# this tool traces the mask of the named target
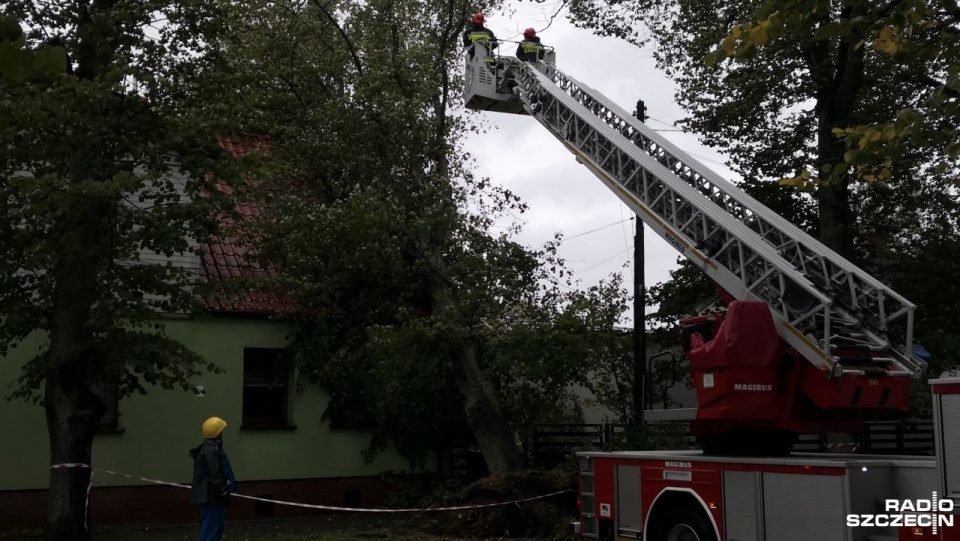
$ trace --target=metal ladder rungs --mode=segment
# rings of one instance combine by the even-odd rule
[[[870,366],[891,363],[898,372],[910,369],[914,306],[893,291],[680,150],[603,95],[551,66],[549,72],[525,68],[519,75],[521,95],[532,115],[565,144],[572,153],[627,203],[651,214],[650,225],[688,251],[679,251],[702,266],[714,281],[740,298],[765,301],[788,329],[781,333],[810,363],[827,370],[834,350],[849,347],[884,356],[872,361],[860,361],[865,367],[835,365],[835,375],[873,372]],[[905,347],[890,341],[884,331],[890,322],[886,314],[906,315]],[[542,107],[536,111],[528,107],[536,100]]]

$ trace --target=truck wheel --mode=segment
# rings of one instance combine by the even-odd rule
[[[702,513],[682,507],[669,510],[658,520],[652,529],[649,541],[718,541],[712,527]]]

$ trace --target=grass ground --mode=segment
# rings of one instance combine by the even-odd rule
[[[455,537],[429,536],[412,531],[407,523],[408,517],[343,513],[291,519],[241,522],[228,522],[223,541],[485,541],[481,539],[473,538],[468,540]],[[131,527],[120,529],[102,529],[93,535],[93,541],[196,541],[198,531],[198,525],[174,526]],[[40,532],[21,532],[17,534],[0,534],[0,540],[38,541],[42,539]],[[492,541],[497,538],[490,538],[486,541]]]
[[[464,538],[439,536],[429,536],[413,531],[407,523],[409,517],[343,513],[293,519],[228,523],[223,541],[468,541]],[[139,528],[97,532],[93,537],[93,541],[196,541],[198,529],[196,525],[182,526]],[[469,541],[485,541],[472,537]],[[487,538],[491,541],[500,538]]]
[[[491,476],[471,484],[447,504],[484,504],[494,502],[510,502],[519,499],[547,494],[550,498],[513,505],[436,513],[328,513],[298,518],[238,522],[228,519],[224,540],[229,541],[488,541],[506,539],[505,535],[538,537],[543,541],[575,541],[566,525],[575,512],[576,504],[571,486],[576,480],[569,472],[555,471]],[[95,524],[92,541],[195,541],[198,536],[198,525],[154,526],[129,526],[113,529]],[[20,532],[11,534],[0,531],[0,540],[43,540],[42,532]]]

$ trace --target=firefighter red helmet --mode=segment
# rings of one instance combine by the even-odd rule
[[[536,35],[536,31],[532,28],[528,28],[524,30],[523,35],[526,37],[532,37]]]
[[[484,15],[481,13],[477,13],[472,16],[472,22],[475,24],[483,24],[485,20]]]

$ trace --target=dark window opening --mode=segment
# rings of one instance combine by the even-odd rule
[[[281,355],[283,350],[268,348],[244,348],[244,372],[242,406],[242,423],[244,427],[280,427],[288,425],[289,371]]]
[[[100,384],[91,386],[91,391],[102,400],[106,409],[100,420],[98,427],[99,431],[104,432],[112,432],[119,431],[119,393],[118,386],[114,384]]]

